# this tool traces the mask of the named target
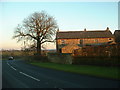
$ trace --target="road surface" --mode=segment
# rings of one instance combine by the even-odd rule
[[[66,72],[54,70],[52,69],[42,68],[28,64],[21,60],[4,60],[2,63],[2,82],[2,88],[60,88],[58,89],[63,88],[119,88],[120,82],[120,81],[107,79],[99,78],[90,76],[82,75]]]

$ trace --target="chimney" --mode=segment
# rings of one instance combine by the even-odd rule
[[[85,27],[84,31],[87,31]]]
[[[108,26],[106,30],[106,31],[110,31]]]
[[[59,32],[59,28],[58,27],[57,32]]]

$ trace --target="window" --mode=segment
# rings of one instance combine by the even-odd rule
[[[83,40],[80,40],[80,44],[83,44]]]
[[[65,44],[65,40],[60,41],[63,43],[61,44]]]
[[[109,40],[112,40],[112,38],[109,38]]]

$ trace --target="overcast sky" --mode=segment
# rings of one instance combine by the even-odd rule
[[[47,13],[55,18],[61,31],[81,31],[85,28],[88,30],[105,30],[108,26],[112,32],[113,34],[115,29],[116,31],[118,28],[118,3],[116,2],[0,2],[0,24],[1,26],[0,31],[1,29],[0,41],[1,43],[0,48],[7,49],[18,49],[22,48],[21,43],[16,43],[16,40],[12,40],[13,33],[15,28],[18,25],[16,24],[21,24],[24,19],[34,12],[39,12],[43,10],[47,12]],[[52,45],[47,48],[51,49],[49,48],[54,48],[56,47]]]

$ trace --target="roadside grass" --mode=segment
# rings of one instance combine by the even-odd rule
[[[45,63],[41,62],[31,62],[32,65],[40,66],[41,67],[54,69],[63,71],[68,72],[76,73],[81,74],[93,76],[105,78],[109,78],[113,79],[120,80],[120,75],[119,77],[120,71],[120,66],[119,68],[117,67],[109,67],[97,66],[83,65],[76,65],[64,64],[50,63],[46,62],[48,63],[43,62]]]

